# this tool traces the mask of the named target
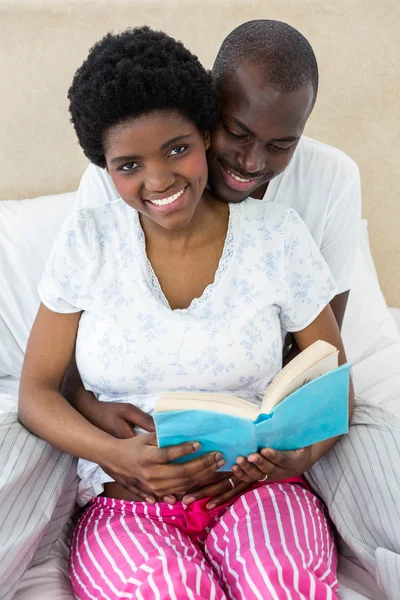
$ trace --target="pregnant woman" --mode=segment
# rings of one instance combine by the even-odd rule
[[[71,214],[56,239],[39,288],[41,303],[28,344],[20,388],[20,419],[29,429],[57,447],[79,457],[80,503],[84,508],[76,527],[71,550],[71,575],[75,596],[80,599],[152,598],[167,599],[336,599],[336,554],[333,536],[324,507],[301,476],[336,442],[335,438],[303,450],[300,472],[288,478],[268,476],[266,465],[273,452],[267,448],[249,457],[245,471],[235,466],[235,475],[249,484],[246,490],[230,501],[214,508],[207,499],[191,501],[190,493],[214,480],[225,460],[218,451],[180,465],[173,460],[198,450],[197,442],[159,450],[154,433],[143,432],[131,439],[119,440],[89,424],[61,395],[61,385],[74,351],[84,385],[102,401],[129,402],[151,414],[161,391],[207,391],[231,393],[258,404],[282,364],[282,331],[292,332],[301,351],[320,338],[339,348],[340,365],[346,360],[337,325],[328,304],[336,292],[333,279],[303,222],[292,209],[251,199],[230,205],[213,198],[206,186],[208,133],[218,115],[218,102],[209,74],[183,45],[164,34],[145,27],[103,37],[77,72],[69,93],[72,120],[84,153],[93,163],[108,170],[121,198]],[[138,482],[137,494],[114,482],[108,473],[127,473]],[[175,503],[164,501],[173,495],[179,499]],[[351,414],[353,396],[348,395]]]

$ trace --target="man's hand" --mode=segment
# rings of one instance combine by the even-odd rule
[[[232,473],[227,473],[226,477],[220,481],[204,487],[184,497],[182,502],[189,504],[197,500],[209,497],[211,501],[205,506],[209,510],[221,505],[244,492],[257,481],[281,481],[288,478],[301,475],[311,467],[314,462],[312,446],[298,450],[282,452],[266,448],[257,453],[250,454],[248,458],[238,457],[237,464],[232,467]]]
[[[89,416],[87,408],[85,417],[102,430],[117,438],[124,439],[135,437],[134,427],[137,426],[149,432],[154,432],[155,428],[153,418],[147,413],[129,403],[119,403],[96,401],[92,406]]]
[[[217,482],[203,487],[184,496],[182,500],[184,504],[190,504],[198,500],[206,498],[210,498],[210,500],[206,506],[207,510],[210,510],[225,503],[246,491],[254,482],[244,482],[237,478],[233,473],[227,472],[225,477]]]

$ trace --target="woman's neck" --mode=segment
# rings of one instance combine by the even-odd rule
[[[178,230],[167,230],[151,219],[140,214],[140,222],[145,235],[147,244],[165,246],[178,249],[184,249],[192,245],[196,245],[202,243],[210,237],[214,237],[216,227],[220,231],[221,222],[227,224],[229,217],[229,205],[214,198],[209,190],[205,189],[203,194],[197,205],[191,221],[184,227]]]

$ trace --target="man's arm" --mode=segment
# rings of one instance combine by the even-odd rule
[[[62,395],[67,399],[69,403],[91,422],[96,425],[91,417],[93,417],[95,413],[95,406],[97,406],[98,401],[92,392],[90,392],[85,389],[77,367],[74,352],[68,370],[64,378],[61,391]]]
[[[151,432],[155,430],[152,417],[138,408],[128,403],[99,402],[93,393],[85,389],[77,367],[74,353],[67,372],[64,378],[61,392],[71,405],[91,423],[103,431],[115,437],[124,439],[129,438],[134,436],[134,425]]]

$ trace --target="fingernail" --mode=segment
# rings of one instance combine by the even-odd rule
[[[155,499],[151,497],[146,497],[145,499],[147,503],[154,504],[155,504]]]
[[[191,496],[187,497],[184,497],[182,501],[183,501],[184,504],[188,504],[193,503],[196,499],[195,497]]]
[[[215,455],[215,461],[218,462],[221,460],[222,456],[223,455],[219,452],[218,451]]]
[[[207,504],[206,507],[207,510],[211,510],[215,508],[217,505],[213,503],[214,504]]]
[[[194,442],[193,441],[192,446],[194,450],[198,450],[200,447],[200,443],[196,442]]]
[[[173,503],[175,502],[175,498],[172,496],[168,496],[164,497],[164,502],[169,503]]]
[[[244,466],[246,462],[245,458],[241,457],[240,456],[237,460],[237,464]]]
[[[240,472],[239,471],[239,467],[237,465],[233,465],[232,467],[232,471],[236,473]]]
[[[217,467],[220,468],[225,465],[225,460],[221,459],[223,460],[221,460],[217,463]]]
[[[259,457],[256,455],[250,455],[248,458],[249,462],[254,463],[260,462],[259,461]]]
[[[273,450],[269,449],[263,449],[262,448],[261,453],[264,457],[268,458],[272,457],[274,453]]]

